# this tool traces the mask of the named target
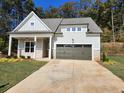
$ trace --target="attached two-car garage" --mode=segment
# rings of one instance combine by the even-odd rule
[[[86,60],[92,60],[92,45],[86,44],[87,45],[75,44],[57,44],[56,49],[56,58],[59,59],[71,59]]]

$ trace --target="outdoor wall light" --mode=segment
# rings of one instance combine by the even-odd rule
[[[74,39],[72,37],[72,43],[74,43]]]

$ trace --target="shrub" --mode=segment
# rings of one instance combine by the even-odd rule
[[[12,58],[12,56],[8,56],[5,58]]]
[[[113,60],[108,60],[110,61],[106,61],[102,64],[108,65],[112,65],[117,64],[119,63]]]
[[[4,49],[5,48],[4,45],[5,41],[3,37],[0,37],[0,50]]]
[[[103,51],[103,62],[108,61],[109,61],[109,57],[108,59],[106,55]]]
[[[15,56],[12,58],[16,58],[15,59],[19,57]]]
[[[2,58],[1,57],[0,62],[17,62],[18,60],[19,59],[9,58]]]
[[[25,59],[25,56],[21,55],[20,58]]]
[[[26,57],[29,59],[31,59],[31,57],[29,56]]]

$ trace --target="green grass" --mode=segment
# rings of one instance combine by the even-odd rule
[[[109,56],[109,59],[116,61],[117,63],[112,65],[104,64],[103,65],[113,73],[119,77],[123,80],[124,80],[124,56]]]
[[[6,62],[0,63],[0,93],[2,93],[18,83],[19,82],[24,79],[32,73],[37,70],[41,67],[47,63],[48,62],[29,62],[25,61],[27,62],[14,62],[16,63],[10,62],[12,63],[8,62],[10,63]]]

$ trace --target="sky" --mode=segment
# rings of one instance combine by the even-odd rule
[[[36,6],[41,6],[45,9],[46,9],[50,6],[58,7],[65,3],[66,2],[71,2],[71,1],[75,2],[80,0],[33,0]]]

